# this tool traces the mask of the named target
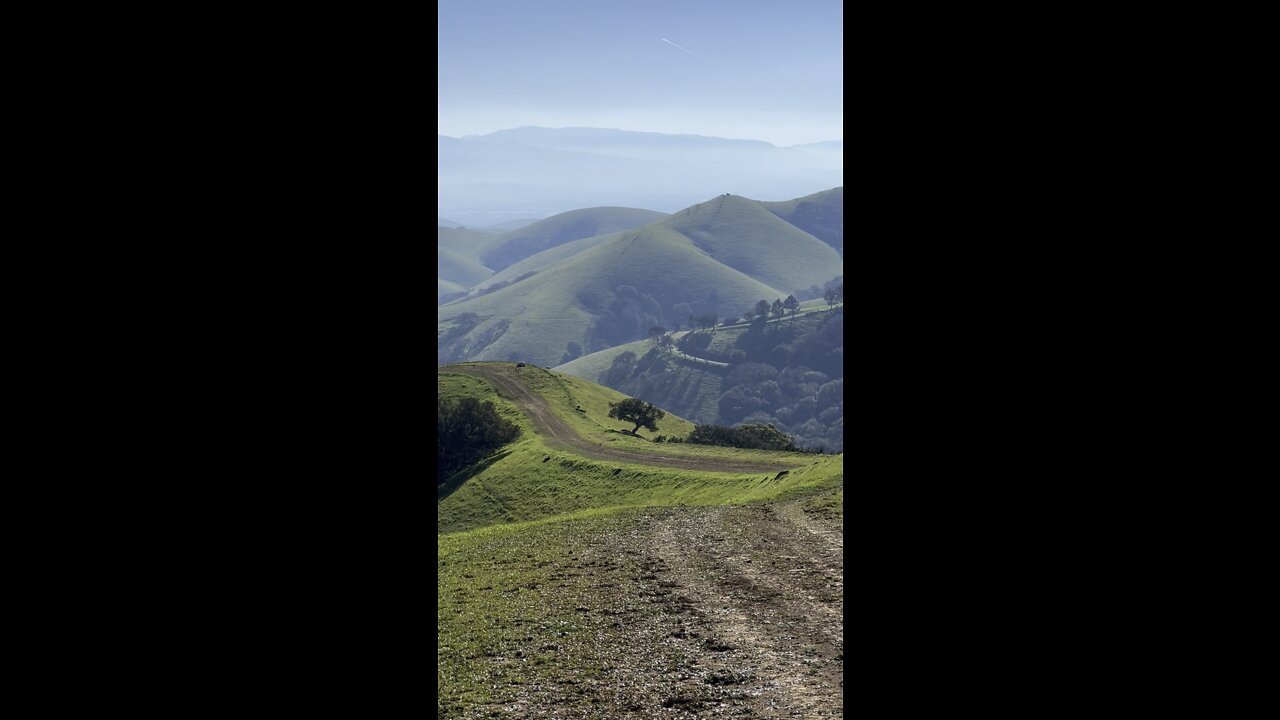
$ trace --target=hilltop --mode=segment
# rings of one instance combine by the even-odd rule
[[[441,307],[438,316],[438,363],[468,360],[524,360],[540,365],[552,365],[645,336],[650,326],[674,327],[692,315],[740,310],[763,298],[780,298],[824,283],[842,272],[842,259],[833,248],[750,199],[725,194],[634,230],[574,240],[527,257],[508,268],[506,274],[480,283],[471,294]]]
[[[614,233],[639,227],[667,217],[664,213],[640,209],[619,207],[600,207],[571,211],[538,221],[506,233],[484,252],[482,259],[487,267],[499,271],[532,255],[571,241]]]

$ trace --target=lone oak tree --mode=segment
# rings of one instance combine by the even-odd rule
[[[609,417],[636,424],[631,434],[636,434],[641,426],[653,431],[657,431],[656,421],[662,419],[665,415],[664,411],[642,400],[635,398],[629,398],[616,403],[610,403]]]

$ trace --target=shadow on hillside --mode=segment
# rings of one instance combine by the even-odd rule
[[[439,484],[437,490],[437,503],[441,502],[464,484],[469,479],[482,472],[495,463],[511,454],[513,450],[509,449],[486,458],[449,477],[443,484]]]

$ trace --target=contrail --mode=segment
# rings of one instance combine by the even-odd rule
[[[697,54],[665,38],[662,38],[663,41],[668,43],[696,57],[700,57]]]

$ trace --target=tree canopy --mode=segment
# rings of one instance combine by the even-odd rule
[[[641,426],[652,431],[657,431],[656,421],[665,417],[664,411],[642,400],[635,398],[628,398],[616,403],[610,403],[609,417],[628,422],[635,423],[635,428],[631,431],[634,435]]]

